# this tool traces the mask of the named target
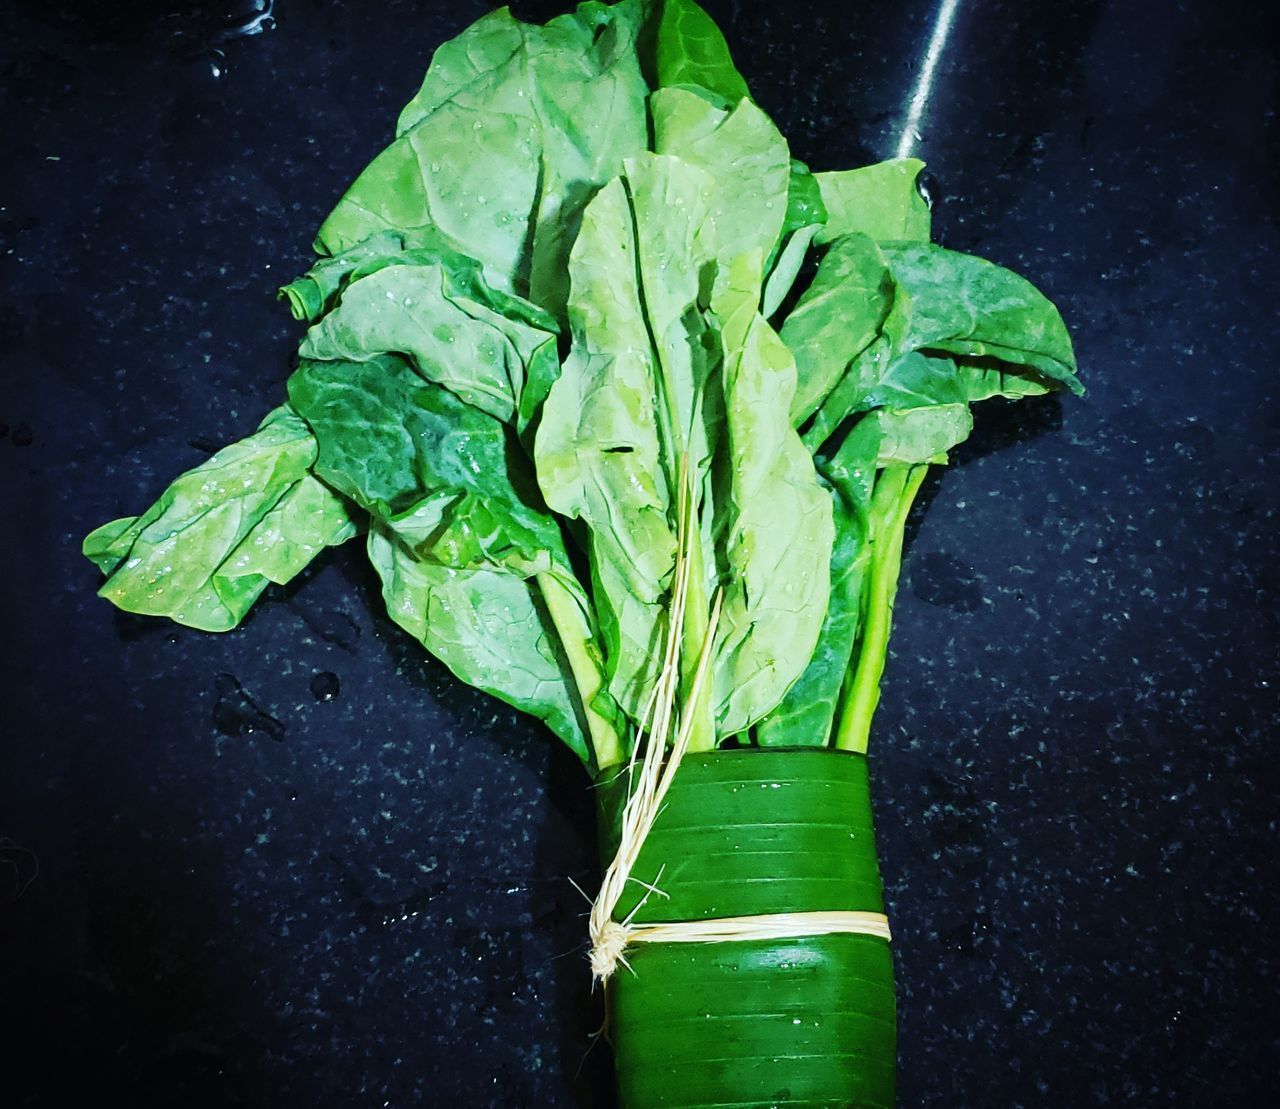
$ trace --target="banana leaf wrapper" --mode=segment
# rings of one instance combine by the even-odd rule
[[[875,936],[831,934],[800,938],[702,943],[635,943],[607,986],[610,1037],[613,1042],[620,1105],[625,1109],[658,1107],[837,1106],[893,1107],[895,1086],[896,1013],[892,960],[888,942]],[[614,917],[647,923],[810,911],[883,911],[883,893],[874,844],[867,764],[863,755],[813,749],[732,750],[684,757]],[[614,772],[597,783],[602,861],[607,864],[615,852],[628,776]]]

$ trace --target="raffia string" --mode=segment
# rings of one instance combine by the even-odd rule
[[[701,943],[793,938],[834,933],[853,933],[891,939],[887,917],[879,913],[843,911],[795,912],[637,925],[632,922],[650,894],[663,894],[655,885],[648,885],[645,896],[622,922],[612,918],[632,875],[633,869],[691,739],[696,716],[690,712],[677,722],[676,702],[679,691],[681,656],[690,574],[689,543],[696,541],[695,500],[687,459],[682,459],[677,524],[677,551],[673,591],[662,665],[627,767],[632,787],[623,811],[618,849],[607,870],[589,917],[590,959],[594,980],[606,983],[620,964],[631,969],[624,952],[634,943]],[[686,703],[697,706],[708,680],[714,640],[721,612],[722,592],[716,592]],[[663,759],[674,728],[669,756]]]

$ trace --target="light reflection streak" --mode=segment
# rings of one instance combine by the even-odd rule
[[[960,0],[941,0],[932,33],[926,49],[918,80],[910,101],[906,119],[895,156],[901,158],[909,157],[915,144],[921,138],[919,128],[931,96],[936,69],[952,28]]]

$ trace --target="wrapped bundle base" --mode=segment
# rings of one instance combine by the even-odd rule
[[[895,1005],[890,945],[874,935],[828,934],[803,937],[703,943],[634,943],[607,988],[620,1100],[624,1109],[657,1107],[838,1106],[893,1106],[895,1067]],[[874,847],[866,758],[860,755],[816,749],[729,751],[686,756],[641,852],[631,888],[614,915],[637,924],[821,911],[883,912],[883,896]],[[606,862],[613,856],[626,790],[626,774],[611,781],[600,782],[601,849]]]

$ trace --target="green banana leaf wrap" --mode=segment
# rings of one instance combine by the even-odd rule
[[[661,1107],[834,1106],[891,1107],[895,1099],[896,1013],[891,952],[887,941],[870,935],[832,934],[796,939],[702,943],[638,943],[626,949],[627,962],[608,982],[609,1032],[614,1045],[620,1104],[626,1109]],[[883,892],[875,851],[866,757],[828,748],[778,750],[745,749],[686,755],[639,857],[631,886],[614,917],[648,923],[823,910],[883,912]],[[628,778],[614,769],[598,783],[601,851],[606,866],[616,849]],[[644,882],[662,891],[647,896]]]

